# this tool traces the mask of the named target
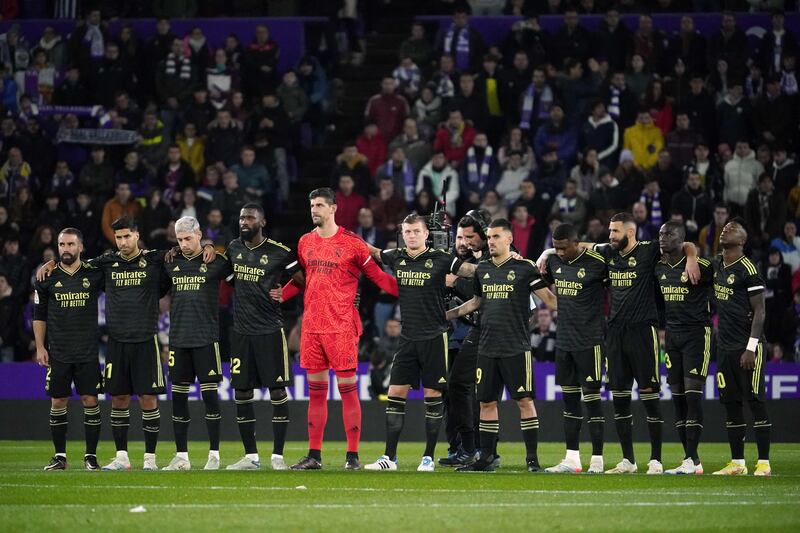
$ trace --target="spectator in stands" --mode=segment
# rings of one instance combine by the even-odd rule
[[[422,190],[426,190],[434,201],[444,204],[447,212],[451,217],[455,217],[457,203],[459,198],[459,181],[457,171],[449,164],[444,151],[435,149],[431,160],[418,174],[416,189],[418,195]]]
[[[735,156],[724,167],[724,199],[735,213],[742,213],[750,191],[755,188],[759,177],[764,173],[764,167],[755,159],[755,153],[746,139],[742,138],[736,142]]]
[[[513,51],[526,51],[531,65],[541,65],[549,61],[548,51],[551,46],[551,38],[548,32],[541,27],[538,17],[533,8],[527,7],[524,20],[517,20],[512,25],[502,44],[503,56],[510,56]]]
[[[720,30],[711,36],[709,40],[708,53],[708,65],[715,65],[720,60],[725,60],[731,68],[731,73],[736,76],[744,76],[745,58],[749,57],[749,53],[747,39],[745,34],[741,29],[737,27],[735,17],[732,12],[727,11],[722,13]]]
[[[409,205],[413,202],[416,191],[416,174],[409,160],[407,159],[403,148],[397,147],[392,152],[389,161],[380,167],[376,173],[375,181],[379,183],[383,180],[387,179],[393,182],[392,192],[401,191],[402,198]]]
[[[155,173],[145,166],[141,161],[137,150],[131,150],[125,154],[123,167],[115,174],[115,183],[124,182],[128,183],[130,187],[132,196],[136,199],[142,199],[147,198],[150,193],[151,188],[155,182]]]
[[[665,52],[664,47],[667,40],[666,36],[659,30],[654,28],[652,16],[646,13],[639,15],[639,22],[637,30],[633,33],[632,40],[632,54],[641,56],[642,60],[647,64],[651,66],[652,70],[657,73],[663,71],[664,56]]]
[[[101,223],[101,219],[100,214],[93,203],[90,195],[86,191],[81,191],[77,195],[74,205],[69,213],[68,222],[69,226],[77,228],[82,232],[84,249],[87,257],[93,257],[99,254],[100,249],[101,233],[100,227]]]
[[[22,150],[17,147],[12,147],[8,152],[8,157],[4,164],[0,168],[0,200],[6,205],[13,201],[20,187],[31,187],[35,178],[32,174],[31,165],[24,160]]]
[[[486,114],[486,123],[485,130],[491,142],[496,145],[504,133],[508,111],[503,106],[505,98],[502,92],[502,71],[499,66],[499,58],[491,52],[484,56],[481,70],[475,78],[475,91],[478,97],[485,104]],[[478,121],[472,121],[478,125]],[[469,119],[466,113],[465,117]]]
[[[775,187],[777,193],[786,198],[789,198],[790,191],[798,182],[798,167],[794,160],[788,156],[788,151],[784,143],[777,143],[773,153],[773,160],[766,170],[772,176]]]
[[[507,167],[509,159],[509,154],[515,150],[523,154],[523,166],[529,170],[534,170],[536,163],[535,156],[531,147],[523,135],[523,130],[519,127],[512,127],[509,131],[507,137],[503,142],[498,152],[497,159],[498,163],[503,169]]]
[[[520,117],[520,128],[531,135],[538,130],[542,123],[548,120],[550,116],[550,111],[555,101],[554,91],[547,82],[546,72],[543,67],[535,66],[532,72],[531,82],[525,89],[522,94],[519,113]]]
[[[120,56],[120,50],[118,44],[114,41],[106,43],[104,55],[101,60],[94,63],[91,82],[93,101],[107,107],[112,107],[115,102],[115,96],[119,91],[133,90],[135,86],[135,72]]]
[[[443,54],[439,60],[438,69],[431,77],[431,82],[436,86],[435,93],[441,100],[443,107],[447,107],[455,95],[456,87],[458,83],[460,74],[455,67],[455,62],[453,56],[449,54]]]
[[[366,156],[358,152],[358,148],[355,141],[348,141],[344,143],[343,150],[336,158],[336,163],[333,169],[331,183],[333,187],[338,186],[339,176],[346,174],[352,177],[355,182],[355,188],[357,192],[363,196],[367,197],[372,190],[373,184],[367,162]]]
[[[698,242],[700,230],[710,222],[712,207],[712,202],[710,197],[703,188],[700,175],[696,168],[689,166],[686,171],[686,182],[683,188],[672,197],[670,213],[681,213],[685,223],[687,240]]]
[[[106,161],[106,155],[105,148],[100,145],[92,147],[91,154],[91,161],[87,163],[81,170],[79,174],[79,185],[81,189],[92,194],[93,200],[99,204],[105,202],[111,194],[114,189],[114,170],[111,164]]]
[[[0,360],[4,363],[12,362],[14,359],[14,354],[16,335],[16,329],[15,311],[17,294],[15,294],[7,276],[4,272],[0,272]]]
[[[404,215],[408,206],[413,204],[414,197],[409,201],[404,200],[396,191],[394,180],[384,175],[379,181],[379,187],[378,194],[374,196],[370,199],[369,206],[373,214],[375,224],[379,230],[385,234],[393,233],[397,230],[398,226]]]
[[[485,50],[485,44],[477,31],[469,23],[470,8],[462,4],[456,4],[453,13],[453,22],[447,30],[441,34],[437,48],[441,54],[447,54],[453,56],[455,68],[461,71],[466,71],[477,67]]]
[[[567,170],[564,166],[563,162],[559,160],[557,153],[553,148],[547,148],[542,156],[542,163],[533,173],[533,180],[536,185],[537,190],[541,191],[543,198],[551,199],[561,192],[567,177]],[[499,191],[500,185],[497,186]]]
[[[210,125],[205,147],[206,151],[205,158],[206,164],[214,164],[221,168],[225,168],[236,163],[243,140],[241,131],[232,121],[230,112],[225,109],[218,110],[215,122]]]
[[[229,169],[236,174],[238,185],[244,193],[246,201],[263,203],[266,209],[268,202],[263,199],[269,200],[274,190],[265,166],[257,162],[255,149],[251,146],[247,145],[242,148],[240,152],[240,161]]]
[[[640,54],[634,54],[631,59],[631,65],[630,70],[626,73],[625,78],[626,87],[631,91],[637,102],[641,102],[645,94],[646,90],[654,78],[653,74],[650,69]]]
[[[293,140],[299,139],[299,128],[304,119],[309,107],[309,101],[305,92],[299,84],[297,75],[294,71],[290,70],[283,73],[282,82],[278,88],[276,94],[293,128]]]
[[[106,24],[101,18],[100,10],[92,9],[87,14],[84,24],[79,24],[69,37],[69,54],[72,62],[78,65],[82,72],[88,72],[92,64],[101,60],[104,53],[105,44],[111,40]]]
[[[369,207],[363,207],[358,212],[358,224],[355,233],[370,245],[383,249],[386,244],[386,237],[375,225],[373,213]]]
[[[192,187],[196,185],[196,180],[193,171],[186,161],[181,158],[180,148],[176,143],[169,146],[165,163],[158,168],[156,178],[159,189],[162,191],[164,202],[173,207],[181,200],[181,194],[186,187]]]
[[[497,192],[493,189],[487,189],[479,199],[480,201],[476,203],[470,202],[470,209],[478,208],[486,211],[490,216],[492,221],[499,218],[508,219],[509,212]]]
[[[482,196],[484,192],[494,188],[499,178],[499,168],[491,145],[486,134],[479,131],[475,136],[472,144],[467,151],[467,156],[461,166],[459,173],[459,186],[461,198],[472,197],[472,203]]]
[[[554,103],[550,111],[549,120],[543,123],[537,131],[533,141],[534,152],[540,155],[540,157],[548,151],[555,150],[558,158],[565,165],[571,167],[575,160],[575,155],[577,151],[577,135],[575,129],[570,125],[566,119],[563,107],[558,103]]]
[[[596,150],[592,149],[588,149],[583,154],[578,164],[573,167],[570,172],[570,178],[577,184],[577,195],[587,201],[598,180],[598,174],[600,167]]]
[[[223,224],[223,218],[222,213],[219,208],[213,207],[208,210],[207,221],[203,230],[203,239],[211,241],[217,249],[225,249],[233,238],[233,234],[229,228]]]
[[[780,342],[782,336],[781,323],[784,311],[790,304],[792,297],[791,281],[792,277],[792,271],[790,266],[783,261],[781,252],[776,247],[770,247],[760,267],[766,287],[765,294],[765,314],[764,335],[769,343]]]
[[[623,131],[627,128],[633,125],[636,120],[638,105],[638,96],[633,93],[628,87],[624,70],[620,70],[612,73],[609,84],[603,92],[603,99],[609,114]]]
[[[116,220],[124,216],[128,216],[132,218],[137,218],[140,210],[140,204],[133,200],[129,184],[125,182],[120,182],[116,184],[114,197],[107,201],[104,206],[101,219],[101,226],[103,233],[111,247],[115,247],[115,239],[111,224]]]
[[[649,172],[650,177],[658,182],[661,192],[662,205],[667,207],[671,204],[672,196],[680,190],[684,181],[684,173],[673,164],[669,152],[663,148],[658,154],[658,159],[656,164]]]
[[[54,99],[53,103],[57,105],[74,106],[79,106],[86,105],[89,101],[89,91],[81,76],[80,70],[75,66],[68,68],[63,79],[54,92]],[[2,82],[3,86],[3,104],[7,110],[16,111],[16,83],[10,78],[5,78],[0,71],[0,78],[4,78]],[[5,96],[9,91],[10,86],[14,90],[13,99],[13,106],[10,106],[8,101]]]
[[[375,325],[383,332],[370,359],[370,384],[369,388],[371,397],[375,399],[385,396],[388,391],[390,371],[394,355],[397,351],[401,341],[401,322],[395,319],[390,318],[383,323],[383,328],[379,328],[380,325],[377,320]]]
[[[489,112],[486,100],[477,92],[475,84],[475,80],[471,74],[463,71],[459,77],[458,89],[455,96],[450,104],[450,110],[459,109],[464,120],[470,122],[476,129],[485,131],[489,124]]]
[[[252,100],[265,92],[275,91],[278,84],[278,60],[280,53],[280,45],[270,37],[269,30],[266,24],[257,24],[254,39],[246,48],[241,59],[243,88],[246,96]]]
[[[717,127],[719,141],[732,145],[742,138],[750,138],[751,133],[752,115],[752,109],[748,100],[743,97],[742,86],[740,82],[736,81],[731,83],[731,86],[723,100],[717,107]]]
[[[592,192],[589,199],[589,209],[602,223],[604,227],[608,225],[611,217],[625,207],[625,203],[623,199],[623,192],[620,190],[618,181],[613,175],[608,168],[603,167],[598,171],[599,178],[598,183]]]
[[[27,287],[29,271],[27,267],[28,260],[20,251],[20,236],[15,233],[11,233],[7,237],[3,245],[3,252],[0,258],[0,272],[4,274],[8,282],[17,294],[23,294]]]
[[[197,135],[197,130],[195,125],[190,122],[185,123],[181,134],[176,137],[176,144],[179,146],[181,159],[187,162],[191,168],[195,176],[201,176],[205,168],[205,138]]]
[[[414,118],[407,118],[403,124],[403,132],[392,140],[388,147],[388,153],[391,154],[398,148],[402,148],[406,157],[411,165],[415,175],[430,159],[432,153],[430,144],[421,134],[418,127],[417,122]]]
[[[632,37],[630,31],[620,19],[619,11],[614,7],[610,7],[606,12],[604,18],[599,23],[594,35],[594,40],[596,48],[595,57],[604,57],[608,61],[609,67],[613,71],[620,71],[625,69],[628,55],[632,47]]]
[[[55,195],[59,197],[63,206],[68,206],[74,201],[77,191],[77,181],[74,175],[70,170],[66,162],[62,160],[57,162],[55,166],[55,170],[52,176],[49,180],[43,180],[42,189],[46,195]]]
[[[350,231],[355,231],[358,226],[358,212],[367,205],[365,198],[355,191],[355,183],[352,176],[343,173],[339,178],[336,194],[336,220],[337,224]]]
[[[222,176],[223,184],[223,189],[217,192],[214,197],[213,203],[213,207],[219,208],[223,215],[223,222],[237,235],[239,229],[238,224],[239,214],[242,207],[246,202],[245,193],[239,188],[238,179],[236,173],[231,170],[225,170]]]
[[[434,84],[431,81],[422,87],[420,95],[414,103],[412,114],[413,118],[419,121],[426,129],[431,131],[436,128],[441,120],[443,109],[442,99],[436,94]]]
[[[48,25],[43,29],[42,36],[32,50],[34,54],[41,52],[45,53],[47,62],[52,65],[59,72],[63,72],[68,66],[67,60],[68,54],[65,43],[52,25]]]
[[[520,103],[522,99],[522,95],[531,82],[532,76],[532,70],[528,54],[525,49],[518,49],[513,54],[513,58],[511,68],[503,69],[500,72],[500,83],[499,92],[501,99],[501,107],[506,118],[507,124],[518,124],[520,121]]]
[[[770,242],[770,246],[775,248],[781,255],[783,262],[788,265],[793,273],[800,269],[800,237],[797,236],[797,227],[794,221],[789,220],[785,222],[782,234],[776,237]]]
[[[409,101],[413,101],[417,96],[420,90],[422,73],[420,68],[409,56],[401,57],[400,64],[394,70],[392,74],[395,84],[396,90]]]
[[[590,111],[589,107],[591,100],[597,97],[598,90],[603,80],[599,65],[595,59],[591,58],[588,62],[588,73],[585,73],[581,63],[573,59],[567,61],[565,67],[565,75],[559,78],[559,89],[564,110],[567,116],[567,121],[572,124],[578,124]]]
[[[603,224],[600,219],[596,217],[592,217],[587,222],[587,228],[586,232],[581,240],[585,242],[598,243],[604,243],[608,242],[608,231],[606,230],[607,224]]]
[[[692,128],[702,136],[706,142],[713,143],[716,138],[716,123],[714,99],[705,89],[705,83],[701,74],[697,73],[693,73],[690,78],[689,86],[690,90],[683,107],[687,114]]]
[[[664,136],[673,128],[673,109],[665,94],[662,81],[655,79],[650,82],[643,97],[643,105],[649,110],[655,124],[661,131]]]
[[[534,359],[538,362],[551,362],[555,360],[556,324],[553,322],[552,311],[545,307],[539,307],[536,311],[535,315],[536,322],[531,335],[531,345],[533,352]]]
[[[631,151],[635,165],[644,170],[648,170],[654,166],[658,159],[658,155],[662,148],[664,143],[662,133],[653,123],[652,117],[648,111],[643,109],[638,113],[636,124],[626,129],[624,133],[624,148]]]
[[[140,235],[146,246],[152,249],[163,249],[167,246],[166,233],[166,229],[169,223],[172,219],[172,210],[169,205],[162,200],[162,192],[156,187],[150,194],[147,200],[147,204],[141,212],[140,223]]]
[[[620,146],[620,134],[618,125],[607,112],[605,104],[602,100],[595,100],[591,107],[591,114],[583,124],[579,135],[579,149],[585,153],[594,149],[599,164],[611,169],[617,165]]]
[[[425,68],[430,65],[433,58],[433,49],[425,34],[425,26],[420,22],[413,22],[411,28],[411,33],[409,37],[402,42],[398,51],[398,59],[402,59],[408,56],[415,64]]]
[[[470,123],[464,121],[462,113],[459,109],[453,109],[449,113],[447,122],[441,125],[437,131],[433,146],[434,151],[439,151],[443,152],[446,158],[454,168],[458,168],[465,159],[467,150],[472,144],[476,135],[476,131]]]
[[[112,123],[116,128],[130,130],[138,130],[141,125],[142,118],[142,114],[138,106],[135,101],[131,101],[130,96],[127,91],[120,91],[115,95],[113,113],[110,112]]]
[[[210,103],[208,98],[209,94],[208,90],[205,86],[199,85],[194,87],[191,100],[188,104],[182,107],[183,111],[183,115],[182,120],[186,123],[193,123],[201,136],[207,134],[208,124],[213,121],[216,115],[216,108]]]
[[[756,101],[753,111],[754,131],[763,142],[770,143],[781,142],[794,145],[793,141],[796,136],[792,130],[796,130],[792,114],[787,112],[792,106],[789,98],[781,93],[780,79],[772,77],[767,80],[765,93]]]
[[[141,137],[139,143],[138,149],[143,162],[147,166],[152,170],[156,169],[164,162],[170,142],[170,131],[158,117],[154,109],[150,109],[145,112],[142,124],[139,131]]]
[[[200,27],[194,26],[190,31],[183,41],[191,61],[193,69],[198,75],[206,71],[209,66],[211,59],[211,54],[208,42]]]
[[[578,12],[572,7],[567,7],[564,13],[563,19],[564,23],[562,27],[554,34],[550,50],[552,57],[552,62],[559,70],[564,64],[567,59],[572,59],[579,62],[585,61],[591,54],[591,36],[587,30],[580,25]]]
[[[748,223],[749,233],[748,240],[756,257],[762,257],[773,236],[779,236],[783,230],[786,217],[786,199],[775,192],[774,185],[771,175],[763,173],[759,176],[757,188],[750,191],[747,197],[744,213],[745,219]]]
[[[693,18],[688,15],[683,15],[681,19],[679,31],[670,40],[668,52],[673,61],[680,60],[685,67],[687,71],[691,73],[696,72],[701,73],[707,71],[706,60],[706,54],[707,46],[706,39],[700,32],[695,29],[695,24]]]
[[[180,199],[173,211],[173,219],[170,223],[183,217],[191,217],[195,218],[199,221],[203,221],[200,227],[204,227],[208,217],[208,213],[212,206],[205,199],[198,197],[193,186],[189,186],[184,189],[180,195]],[[169,234],[167,236],[169,241]]]
[[[386,142],[390,139],[394,139],[402,130],[404,120],[410,113],[408,102],[402,97],[396,94],[396,84],[393,76],[385,76],[381,83],[381,93],[373,96],[369,99],[365,111],[365,119],[376,124]]]
[[[232,94],[240,89],[240,78],[239,73],[234,67],[225,49],[219,48],[214,53],[212,64],[205,71],[205,85],[209,93],[209,98],[211,103],[215,109],[220,109],[229,104]],[[204,75],[201,70],[200,75]]]
[[[665,147],[669,154],[673,164],[677,169],[682,169],[690,163],[693,159],[695,146],[703,140],[702,136],[697,132],[690,128],[690,121],[688,113],[684,110],[679,110],[676,114],[675,129],[668,133],[665,138]]]
[[[191,95],[192,88],[197,81],[198,74],[193,67],[190,57],[185,54],[183,41],[177,38],[172,41],[170,51],[164,59],[157,66],[155,79],[158,102],[167,112],[176,113],[181,107],[187,103]]]
[[[587,212],[585,201],[582,197],[577,194],[577,184],[573,179],[567,179],[562,190],[555,198],[551,211],[552,214],[559,214],[563,222],[571,223],[577,228],[582,228]]]
[[[356,140],[356,145],[358,152],[366,157],[366,161],[370,176],[375,176],[378,168],[386,162],[386,141],[375,123],[369,122],[364,128],[361,134]]]
[[[516,151],[509,152],[509,160],[507,168],[503,171],[495,187],[496,192],[500,195],[505,205],[511,205],[520,197],[520,187],[523,181],[529,178],[531,174],[529,170],[523,166],[522,161],[523,153]]]
[[[632,214],[637,227],[637,231],[636,236],[637,240],[651,240],[656,237],[659,226],[655,226],[648,215],[648,211],[646,205],[642,202],[635,202],[632,207]]]
[[[511,223],[514,245],[520,255],[525,258],[532,258],[532,254],[537,236],[536,220],[529,213],[525,203],[521,202],[515,202],[511,208]]]

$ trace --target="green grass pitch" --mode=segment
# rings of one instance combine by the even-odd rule
[[[142,443],[131,443],[132,472],[87,472],[82,470],[82,442],[71,441],[68,447],[71,469],[65,472],[41,472],[52,453],[49,442],[0,441],[0,528],[5,532],[30,531],[191,531],[242,531],[276,529],[280,531],[392,531],[420,529],[431,531],[529,530],[650,531],[655,530],[800,531],[800,446],[786,444],[772,445],[772,478],[710,476],[710,472],[726,463],[727,444],[701,444],[706,476],[613,476],[528,474],[524,469],[522,443],[501,443],[503,467],[494,474],[462,474],[439,467],[435,473],[416,473],[421,443],[400,443],[400,472],[343,472],[344,443],[325,443],[324,472],[273,472],[268,468],[255,472],[141,472]],[[563,456],[563,444],[547,443],[540,445],[540,459],[545,467],[556,463]],[[194,468],[202,469],[207,453],[206,443],[192,442],[189,449]],[[224,442],[221,451],[223,465],[236,461],[242,452],[240,443]],[[382,452],[382,443],[362,443],[361,461],[373,460]],[[664,451],[665,467],[676,466],[681,455],[677,445],[667,444]],[[305,443],[288,443],[285,457],[291,462],[303,455]],[[171,457],[172,443],[161,442],[158,460],[162,467]],[[618,446],[609,442],[606,451],[606,467],[619,460]],[[98,456],[102,463],[113,457],[113,443],[102,442]],[[646,463],[648,445],[636,445],[640,468]],[[748,468],[754,467],[755,445],[748,444]],[[142,505],[147,512],[131,514],[130,509]],[[262,452],[269,452],[269,443],[261,443]],[[584,467],[588,461],[588,451],[584,445]]]

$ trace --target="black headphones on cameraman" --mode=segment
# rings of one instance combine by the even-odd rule
[[[465,214],[463,218],[469,218],[479,227],[478,232],[482,239],[486,240],[488,227],[491,221],[490,214],[486,210],[480,209],[472,209]]]

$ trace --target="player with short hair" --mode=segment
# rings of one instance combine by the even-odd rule
[[[753,425],[758,451],[758,461],[753,475],[760,476],[771,476],[771,468],[769,458],[771,425],[765,403],[764,352],[762,335],[765,315],[765,284],[756,267],[744,254],[743,250],[747,239],[747,232],[742,219],[735,219],[724,225],[719,241],[723,252],[712,261],[714,272],[714,296],[718,313],[717,354],[717,383],[721,400],[726,410],[726,424],[731,452],[731,461],[714,475],[746,475],[748,471],[745,463],[744,446],[746,427],[743,411],[743,401],[747,401],[754,420]]]
[[[491,260],[479,263],[474,276],[475,296],[467,302],[447,312],[447,318],[451,320],[482,308],[478,359],[476,372],[477,392],[481,412],[479,428],[480,448],[479,458],[473,463],[462,467],[457,471],[494,471],[493,455],[499,430],[497,401],[504,385],[509,389],[509,395],[518,403],[523,438],[525,443],[527,468],[532,473],[540,470],[537,453],[539,423],[533,399],[535,395],[528,322],[530,311],[530,293],[533,292],[552,308],[556,308],[556,299],[540,276],[533,261],[512,258],[511,247],[513,236],[510,223],[504,219],[497,219],[489,225],[487,235]]]
[[[111,424],[116,450],[115,458],[102,470],[130,470],[131,466],[127,451],[130,420],[129,407],[131,394],[137,394],[142,413],[142,425],[145,443],[143,470],[154,471],[158,469],[155,455],[160,427],[160,414],[157,401],[158,395],[165,392],[163,369],[157,335],[160,298],[168,291],[169,282],[163,268],[165,258],[174,254],[175,250],[163,251],[144,250],[140,248],[140,236],[136,220],[125,215],[111,224],[118,251],[102,255],[86,262],[91,266],[99,268],[105,274],[106,320],[109,337],[104,372],[104,391],[112,397]],[[37,273],[37,279],[41,281],[50,275],[56,263],[48,262]],[[214,246],[207,245],[204,249],[204,262],[214,257]]]
[[[711,326],[709,291],[713,276],[713,270],[709,261],[698,257],[701,275],[699,284],[691,284],[684,269],[686,257],[682,247],[686,234],[685,226],[681,223],[671,221],[662,225],[659,232],[659,244],[662,254],[661,261],[656,264],[654,273],[664,301],[666,324],[665,348],[666,354],[667,381],[670,386],[675,408],[675,425],[684,448],[684,459],[678,467],[665,471],[666,474],[703,474],[703,468],[698,455],[698,445],[703,426],[702,395],[710,358]]]
[[[84,465],[87,470],[99,470],[96,453],[101,423],[100,409],[97,398],[102,388],[102,377],[98,357],[98,296],[104,287],[103,272],[82,262],[83,236],[79,230],[71,227],[61,231],[58,236],[59,263],[51,276],[34,284],[34,309],[33,328],[35,339],[37,364],[47,367],[45,390],[51,398],[50,419],[51,435],[55,450],[54,456],[44,470],[67,470],[66,438],[67,430],[67,407],[73,383],[84,407],[85,450]]]
[[[327,187],[313,190],[309,195],[311,218],[316,228],[302,237],[298,244],[298,259],[305,275],[304,313],[301,340],[300,364],[307,372],[309,383],[308,423],[309,439],[308,455],[291,467],[295,470],[317,470],[322,468],[321,450],[327,417],[329,370],[334,370],[342,403],[342,413],[347,441],[345,469],[352,470],[360,469],[358,454],[361,426],[361,411],[357,388],[358,339],[363,329],[355,302],[360,274],[364,273],[370,280],[387,293],[397,296],[398,290],[395,278],[381,270],[371,257],[366,243],[355,234],[340,227],[335,223],[336,199],[334,191]],[[286,286],[272,294],[285,300],[299,293],[301,285],[293,278]]]
[[[404,248],[386,250],[370,247],[373,259],[391,267],[397,280],[402,324],[401,341],[393,360],[386,412],[386,445],[384,453],[378,460],[364,467],[368,470],[397,470],[397,446],[404,423],[406,402],[410,388],[417,388],[421,380],[424,391],[426,439],[426,447],[417,471],[433,472],[435,467],[433,456],[444,412],[442,391],[446,389],[449,366],[448,341],[448,323],[446,319],[445,280],[447,274],[455,274],[470,278],[476,269],[475,265],[462,262],[455,254],[427,247],[429,232],[425,218],[412,213],[404,219],[401,226]]]
[[[231,274],[231,268],[224,255],[217,253],[222,259],[204,263],[201,243],[202,233],[199,223],[194,217],[184,216],[175,222],[176,237],[181,253],[163,267],[171,282],[171,294],[169,344],[169,371],[172,388],[173,424],[176,447],[176,455],[163,470],[191,470],[191,465],[188,454],[188,428],[190,421],[188,398],[191,386],[197,378],[205,408],[205,416],[210,445],[205,470],[219,470],[220,408],[217,388],[222,379],[222,370],[219,346],[219,282]]]
[[[589,473],[603,473],[604,416],[602,410],[600,391],[602,384],[601,368],[603,357],[604,318],[603,313],[605,285],[608,273],[604,258],[597,252],[580,246],[577,229],[569,223],[560,224],[553,232],[552,237],[556,253],[548,256],[544,278],[547,283],[555,286],[555,291],[558,302],[558,334],[556,338],[556,383],[561,386],[565,409],[563,413],[566,444],[566,456],[559,464],[544,470],[551,473],[580,473],[582,469],[579,451],[580,431],[583,419],[581,403],[581,393],[589,415],[588,422],[592,445]]]
[[[289,422],[289,399],[285,388],[292,380],[284,322],[279,303],[270,298],[269,291],[281,281],[281,276],[298,274],[299,268],[296,253],[286,246],[263,235],[266,224],[263,208],[259,204],[249,203],[242,207],[239,217],[240,236],[229,244],[226,254],[233,268],[234,300],[234,318],[231,363],[231,385],[234,389],[238,427],[246,455],[235,463],[227,466],[227,470],[251,470],[261,468],[255,434],[254,390],[268,387],[272,406],[273,448],[270,463],[273,470],[288,470],[283,455],[287,429]]]

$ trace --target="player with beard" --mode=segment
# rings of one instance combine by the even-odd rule
[[[634,378],[638,384],[640,397],[647,413],[647,423],[651,444],[651,453],[648,468],[648,474],[663,474],[661,459],[663,419],[661,415],[659,358],[660,352],[656,330],[658,318],[656,309],[654,268],[661,255],[658,243],[653,241],[636,241],[637,226],[634,217],[628,213],[618,213],[611,218],[609,244],[580,243],[582,247],[592,248],[605,258],[609,273],[611,300],[605,344],[606,356],[606,378],[613,400],[616,427],[623,454],[623,460],[606,472],[610,474],[633,473],[637,471],[633,448],[631,401],[631,394]],[[697,284],[699,276],[695,245],[683,242],[682,248],[687,257],[685,270],[690,281]],[[545,268],[544,263],[555,250],[547,249],[540,258],[540,268]]]
[[[771,476],[771,467],[769,461],[771,423],[766,409],[765,398],[763,327],[765,316],[765,284],[754,264],[742,253],[747,239],[747,232],[741,220],[735,218],[723,228],[719,241],[723,252],[713,259],[714,277],[714,295],[718,314],[717,355],[717,383],[721,400],[726,410],[726,424],[731,452],[731,462],[721,470],[714,472],[715,475],[746,475],[748,471],[745,464],[744,445],[746,430],[743,412],[743,401],[747,401],[754,420],[753,425],[758,451],[758,460],[754,476]]]
[[[439,459],[439,465],[457,467],[471,464],[476,458],[477,401],[475,395],[475,379],[480,331],[478,325],[479,311],[458,319],[456,331],[465,330],[458,349],[451,349],[451,361],[446,398],[446,411],[447,415],[446,432],[450,447],[448,456]],[[486,260],[489,254],[486,238],[486,229],[491,218],[484,210],[471,210],[458,222],[455,247],[456,254],[465,263],[476,264],[482,259]],[[455,275],[447,275],[446,284],[450,287],[454,302],[461,303],[468,301],[474,296],[474,285],[471,279],[462,278]],[[499,457],[495,450],[493,454],[495,458],[495,468],[499,466]]]
[[[295,470],[317,470],[322,468],[321,450],[327,417],[327,405],[330,368],[335,372],[342,404],[342,413],[347,442],[345,470],[360,470],[358,454],[361,426],[361,411],[357,388],[358,341],[362,331],[360,316],[354,304],[361,272],[383,290],[394,296],[398,295],[397,283],[394,277],[386,273],[375,263],[365,242],[355,234],[340,227],[335,223],[336,199],[334,191],[329,188],[319,188],[309,194],[311,217],[316,229],[302,236],[298,244],[298,260],[305,276],[304,314],[301,336],[300,364],[307,372],[309,387],[308,421],[309,441],[308,455],[291,467]],[[286,286],[274,292],[274,296],[286,300],[299,293],[303,285],[293,278]]]
[[[298,275],[302,279],[295,252],[288,247],[263,235],[266,224],[263,208],[257,204],[251,203],[243,206],[239,215],[240,238],[234,240],[228,245],[227,256],[233,267],[234,301],[234,335],[232,341],[231,384],[235,391],[237,422],[246,455],[236,463],[228,466],[227,470],[251,470],[261,468],[255,433],[254,389],[269,388],[272,407],[273,448],[270,462],[273,470],[288,470],[283,455],[289,419],[289,405],[286,387],[292,379],[284,322],[279,303],[269,297],[269,291],[287,276]]]
[[[50,425],[55,454],[44,470],[67,470],[66,440],[67,426],[67,407],[73,383],[84,407],[85,450],[84,465],[87,470],[99,470],[96,453],[101,423],[98,395],[102,387],[102,377],[98,357],[98,310],[97,299],[104,286],[103,272],[82,262],[83,238],[81,232],[74,228],[66,228],[58,235],[59,262],[51,276],[34,284],[34,314],[33,325],[36,347],[36,360],[39,365],[47,367],[45,390],[51,398]]]

